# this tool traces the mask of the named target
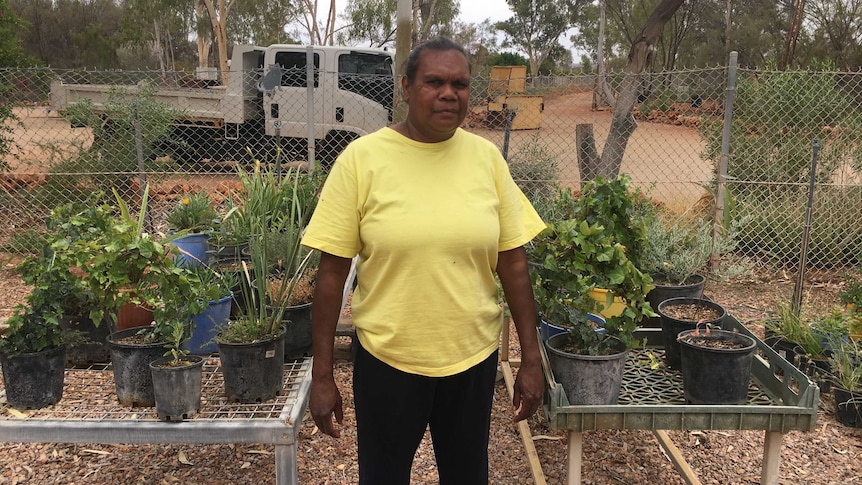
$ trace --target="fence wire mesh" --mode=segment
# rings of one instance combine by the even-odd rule
[[[0,69],[0,105],[7,110],[0,132],[0,251],[31,252],[50,208],[68,201],[85,202],[93,191],[117,189],[126,200],[135,198],[144,179],[151,185],[154,215],[158,221],[168,203],[188,192],[207,190],[217,202],[236,181],[236,165],[247,165],[255,158],[284,164],[308,160],[309,137],[314,137],[314,156],[325,168],[351,139],[391,123],[394,82],[368,57],[338,64],[338,72],[313,70],[313,95],[307,95],[305,63],[281,58],[282,76],[263,86],[260,68],[230,72],[226,88],[214,80],[184,72],[64,71],[49,69]],[[677,213],[712,218],[728,93],[734,96],[727,163],[724,225],[737,236],[737,252],[761,262],[797,265],[806,207],[813,138],[823,143],[818,162],[808,264],[819,267],[858,266],[862,249],[862,130],[859,107],[862,100],[862,73],[739,71],[736,89],[728,90],[728,67],[644,74],[641,79],[634,115],[638,125],[627,144],[621,170],[631,176],[633,183]],[[556,184],[575,188],[580,185],[576,125],[591,124],[599,154],[610,131],[613,111],[601,93],[615,94],[623,83],[624,73],[607,73],[606,88],[595,90],[595,75],[525,77],[519,70],[498,68],[485,76],[474,76],[469,114],[464,127],[494,142],[507,156],[516,179],[532,198],[551,197]]]

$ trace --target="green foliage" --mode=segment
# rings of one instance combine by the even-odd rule
[[[640,269],[654,277],[659,274],[664,275],[671,284],[682,284],[686,279],[704,268],[712,251],[712,224],[703,220],[688,220],[661,213],[646,219],[646,241],[643,252]]]
[[[640,116],[644,117],[654,110],[664,113],[668,112],[673,108],[673,104],[682,101],[677,93],[673,89],[662,87],[649,94],[646,100],[641,103],[639,107]]]
[[[173,207],[166,215],[166,219],[172,230],[181,231],[188,233],[197,233],[214,231],[219,226],[219,217],[213,206],[206,192],[202,191],[194,194],[187,194],[176,202]]]
[[[62,344],[62,332],[59,325],[59,318],[61,311],[58,305],[47,302],[34,302],[30,304],[20,304],[15,307],[14,312],[7,320],[8,329],[0,338],[0,351],[8,356],[12,356],[24,353],[31,353],[56,348]]]
[[[186,330],[184,323],[178,320],[173,320],[164,324],[165,334],[168,343],[165,346],[167,350],[164,354],[165,357],[172,357],[171,365],[175,366],[180,364],[182,358],[190,353],[188,350],[182,348],[182,344],[190,338],[190,334]]]
[[[71,181],[68,176],[62,177],[64,186],[101,187],[124,187],[128,185],[130,174],[140,173],[136,145],[136,125],[139,131],[145,172],[162,172],[172,168],[163,162],[155,162],[160,145],[169,143],[174,121],[182,112],[167,104],[156,101],[154,96],[155,88],[148,84],[140,84],[135,92],[130,92],[128,87],[112,87],[103,106],[97,106],[89,100],[70,104],[63,114],[74,126],[86,126],[92,130],[94,140],[91,148],[71,155],[65,154],[52,163],[51,172],[56,173],[73,174]]]
[[[231,321],[219,335],[218,340],[228,342],[248,342],[275,335],[280,331],[283,311],[297,283],[303,276],[314,254],[300,245],[302,234],[316,205],[318,193],[322,180],[319,175],[305,173],[293,168],[279,176],[273,169],[256,160],[252,172],[239,168],[239,176],[244,189],[239,196],[238,203],[230,217],[236,217],[250,236],[249,243],[251,260],[250,268],[245,264],[245,284],[253,291],[243,292],[247,311],[243,317]],[[283,275],[282,283],[274,289],[265,283],[273,272]]]
[[[534,206],[541,201],[551,199],[557,190],[557,180],[558,162],[555,154],[550,151],[547,146],[542,143],[539,134],[535,133],[525,142],[521,144],[515,152],[510,155],[508,162],[511,174],[514,180]]]
[[[825,356],[830,348],[830,343],[846,339],[849,334],[849,323],[846,316],[840,310],[834,309],[828,314],[820,318],[811,318],[801,313],[796,313],[789,304],[779,302],[776,306],[775,316],[765,322],[765,327],[786,341],[795,343],[807,355],[811,357],[818,357]]]
[[[738,250],[745,254],[766,256],[783,264],[797,264],[804,227],[807,195],[802,187],[794,191],[765,189],[769,194],[762,197],[737,197],[735,211],[737,220],[744,219],[748,222],[738,228]],[[808,250],[808,263],[815,267],[842,266],[852,266],[862,262],[862,220],[858,216],[858,205],[862,197],[862,187],[845,187],[825,186],[816,188]]]
[[[852,309],[857,310],[862,310],[862,265],[857,270],[855,276],[849,272],[844,275],[844,281],[845,287],[837,293],[841,302],[848,306],[852,305]]]
[[[540,312],[549,322],[569,328],[573,343],[586,353],[595,354],[602,353],[614,344],[607,337],[611,336],[619,338],[631,349],[635,344],[633,334],[638,324],[645,316],[655,316],[644,296],[653,288],[651,276],[640,271],[628,255],[632,253],[620,241],[623,237],[631,246],[642,247],[644,240],[643,228],[632,230],[643,223],[634,220],[633,214],[638,194],[630,192],[625,188],[627,177],[611,181],[597,180],[595,184],[589,184],[579,198],[569,191],[561,190],[548,212],[554,214],[547,229],[535,239],[529,251],[531,262],[531,275]],[[615,296],[624,299],[626,304],[621,315],[607,318],[605,334],[598,334],[586,319],[586,313],[599,313],[600,308],[610,306],[610,300],[602,304],[589,296],[589,292],[597,287],[609,290],[607,297],[612,301]]]
[[[848,391],[857,391],[862,390],[862,347],[855,339],[834,339],[830,344],[832,350],[829,359],[832,377],[835,384]]]
[[[505,51],[491,54],[488,59],[487,64],[490,66],[527,66],[529,75],[529,60],[516,52]]]
[[[808,183],[812,153],[811,140],[824,138],[819,155],[817,181],[831,182],[836,172],[847,163],[859,167],[862,154],[856,147],[862,139],[862,121],[852,99],[839,84],[839,78],[835,72],[797,72],[761,72],[757,78],[740,78],[731,131],[733,158],[727,167],[730,179],[773,184],[766,192],[758,184],[747,184],[736,187],[737,197],[755,202],[766,200],[777,192],[794,191],[793,183]],[[720,121],[701,124],[702,134],[708,144],[704,154],[718,166],[721,152],[722,128]]]
[[[622,173],[618,178],[609,180],[598,177],[585,185],[575,204],[571,207],[572,211],[570,217],[587,221],[590,225],[601,224],[606,232],[611,236],[614,242],[623,246],[629,259],[638,267],[640,267],[646,236],[646,231],[644,219],[638,216],[641,209],[639,205],[647,201],[639,189],[633,190],[629,189],[630,176]]]

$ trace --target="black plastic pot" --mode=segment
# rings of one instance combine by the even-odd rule
[[[88,316],[78,316],[74,317],[60,317],[59,322],[60,328],[67,332],[74,332],[78,335],[73,344],[68,342],[66,353],[66,363],[72,366],[85,366],[95,363],[105,363],[110,361],[110,352],[106,340],[111,331],[109,320],[105,319],[100,325],[96,326]]]
[[[18,354],[10,357],[0,353],[0,360],[7,403],[12,407],[18,409],[39,409],[59,402],[62,397],[64,384],[66,351],[64,345],[56,348],[34,353],[28,353]]]
[[[218,349],[224,381],[225,395],[228,402],[252,403],[260,403],[274,398],[283,387],[284,341],[285,333],[283,328],[278,336],[257,342],[249,343],[235,343],[217,342]]]
[[[688,277],[682,285],[668,285],[656,284],[655,288],[646,294],[646,300],[650,303],[652,310],[657,311],[659,303],[672,298],[702,298],[706,278],[700,274],[695,274]],[[661,328],[661,320],[659,316],[646,318],[642,326],[649,328]],[[664,277],[660,275],[654,275],[653,280],[659,280]]]
[[[285,328],[284,351],[284,358],[287,360],[296,360],[312,355],[312,351],[311,312],[312,303],[309,303],[301,305],[284,307],[282,319]]]
[[[550,365],[556,381],[560,383],[563,387],[570,405],[612,405],[617,404],[622,382],[625,361],[629,353],[622,341],[619,341],[618,352],[610,355],[601,355],[597,356],[574,354],[559,350],[569,338],[568,333],[560,333],[549,337],[545,343]]]
[[[187,365],[173,367],[164,365],[174,359],[170,356],[157,359],[149,364],[152,377],[156,411],[160,420],[165,421],[181,421],[192,418],[200,412],[202,392],[202,367],[205,360],[200,356],[190,355],[181,358]]]
[[[720,327],[726,315],[725,309],[720,305],[712,301],[700,298],[689,298],[681,297],[668,299],[662,302],[658,305],[656,310],[660,317],[661,323],[662,334],[665,350],[665,359],[668,367],[675,369],[679,369],[681,365],[680,352],[680,348],[677,338],[680,332],[695,329],[697,322],[678,319],[665,314],[665,310],[675,305],[694,304],[713,309],[720,312],[720,317],[704,321],[701,325],[707,324]]]
[[[148,344],[138,344],[121,342],[122,339],[131,336],[148,327],[136,327],[111,333],[107,340],[110,351],[116,392],[119,403],[124,406],[135,407],[150,407],[155,405],[152,377],[149,365],[152,361],[162,357],[165,351],[166,342],[159,342]]]
[[[833,390],[835,405],[835,419],[847,427],[862,428],[862,392],[851,392],[845,389],[835,386]]]
[[[688,404],[703,405],[741,404],[746,402],[750,380],[751,365],[756,345],[755,340],[748,336],[735,332],[713,329],[708,336],[699,338],[715,341],[721,341],[738,345],[740,348],[715,348],[697,345],[686,340],[694,331],[686,331],[679,334],[680,343],[684,397]]]

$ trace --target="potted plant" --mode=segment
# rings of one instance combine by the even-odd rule
[[[169,346],[177,321],[187,330],[193,316],[201,314],[209,302],[205,298],[205,288],[190,267],[173,265],[169,256],[153,262],[153,266],[147,274],[147,285],[138,290],[137,296],[142,303],[153,309],[154,321],[149,325],[120,330],[109,335],[108,342],[111,353],[113,373],[118,400],[123,406],[140,407],[154,406],[155,402],[152,375],[149,364],[164,355],[164,347]]]
[[[736,332],[714,329],[705,323],[703,331],[699,322],[694,329],[681,332],[678,337],[680,345],[684,396],[687,403],[698,405],[711,405],[742,404],[747,401],[752,361],[756,346],[755,340],[749,336]]]
[[[548,337],[545,343],[554,377],[564,386],[570,404],[614,404],[619,394],[623,368],[629,349],[635,345],[634,332],[640,319],[653,314],[644,297],[651,287],[649,275],[642,273],[627,256],[627,251],[603,225],[572,217],[578,212],[559,210],[555,212],[571,218],[552,222],[534,241],[530,249],[531,272],[536,300],[543,325],[556,326],[564,331]],[[622,298],[622,310],[604,320],[595,316],[610,305],[609,298]],[[608,299],[600,301],[589,295],[597,286],[608,290]],[[564,207],[571,206],[570,196],[563,190],[557,203]],[[597,322],[603,322],[603,326],[598,329]]]
[[[837,309],[822,317],[809,317],[792,309],[790,305],[780,302],[776,306],[776,316],[766,321],[765,325],[768,335],[767,342],[772,346],[784,352],[787,360],[789,360],[819,385],[822,391],[828,392],[831,387],[829,356],[832,343],[849,339],[848,316]]]
[[[59,320],[62,311],[58,303],[52,300],[49,296],[37,288],[27,296],[27,303],[16,306],[14,312],[7,320],[8,329],[0,336],[0,364],[2,368],[6,400],[10,406],[20,409],[38,409],[57,403],[62,398],[65,372],[65,352]]]
[[[832,352],[829,357],[833,387],[833,393],[835,404],[835,416],[837,420],[846,426],[858,428],[862,427],[862,348],[855,339],[834,339],[831,343]]]
[[[97,304],[95,296],[84,284],[80,275],[74,274],[69,267],[58,264],[56,254],[50,247],[53,242],[65,236],[57,232],[49,232],[46,237],[46,244],[38,254],[28,256],[16,267],[24,282],[33,287],[33,295],[43,295],[60,308],[59,323],[66,349],[66,362],[72,365],[88,365],[95,362],[108,362],[109,355],[105,340],[110,331],[109,325],[103,325],[90,319],[89,313]],[[53,221],[64,211],[57,207],[47,219],[50,230]],[[74,204],[66,204],[67,209]]]
[[[688,221],[658,211],[645,217],[646,231],[646,242],[644,246],[640,269],[651,275],[655,287],[646,296],[653,309],[657,309],[659,304],[666,299],[678,297],[701,298],[705,284],[706,278],[698,272],[704,269],[712,250],[712,225],[705,221]],[[660,327],[660,320],[656,317],[649,319],[649,326]]]
[[[677,297],[665,300],[658,305],[657,310],[661,324],[662,339],[664,344],[666,365],[673,369],[680,369],[682,364],[678,336],[681,332],[696,329],[698,323],[720,328],[727,313],[723,306],[708,299],[700,298]]]
[[[186,194],[176,202],[172,208],[165,216],[171,231],[174,235],[171,239],[172,244],[179,248],[180,253],[177,257],[177,264],[195,266],[206,263],[208,242],[211,234],[215,231],[219,224],[219,218],[206,192],[201,191],[193,194]]]
[[[153,386],[153,391],[156,409],[159,419],[163,421],[181,421],[190,418],[199,413],[201,405],[202,389],[202,369],[205,359],[198,355],[191,355],[182,347],[188,338],[185,323],[178,319],[164,323],[168,336],[167,350],[162,357],[153,361],[149,364]]]
[[[137,217],[133,216],[128,206],[114,189],[117,206],[102,204],[76,216],[58,226],[60,232],[78,232],[80,236],[56,240],[52,245],[61,265],[78,269],[85,284],[95,297],[98,304],[89,312],[93,322],[101,322],[104,317],[108,317],[118,330],[150,324],[153,320],[152,309],[143,304],[140,293],[152,288],[154,279],[174,266],[169,246],[144,231],[149,189],[144,189]]]
[[[300,241],[301,235],[310,217],[316,192],[304,182],[307,175],[292,167],[281,175],[257,162],[250,173],[240,169],[239,175],[244,189],[241,214],[250,235],[249,262],[241,261],[245,283],[251,291],[241,293],[246,311],[241,315],[233,316],[228,323],[219,333],[216,339],[222,366],[226,396],[229,401],[258,402],[273,398],[282,387],[285,329],[283,319],[287,300],[307,268],[310,255],[303,251]],[[278,286],[278,291],[267,296],[267,285],[263,284],[280,265],[284,283]],[[307,201],[306,191],[310,191],[312,202]],[[280,241],[277,245],[270,242],[277,237]]]

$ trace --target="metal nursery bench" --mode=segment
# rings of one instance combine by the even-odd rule
[[[280,485],[295,485],[298,479],[296,439],[307,404],[311,381],[311,358],[285,363],[283,389],[275,399],[261,404],[238,404],[224,402],[223,382],[217,357],[210,357],[203,369],[203,392],[201,412],[196,416],[180,423],[159,422],[155,408],[128,408],[118,405],[110,364],[98,364],[85,368],[66,369],[63,400],[44,409],[20,412],[10,409],[4,398],[0,408],[0,442],[78,443],[124,444],[129,443],[272,444],[275,448],[276,483]]]

